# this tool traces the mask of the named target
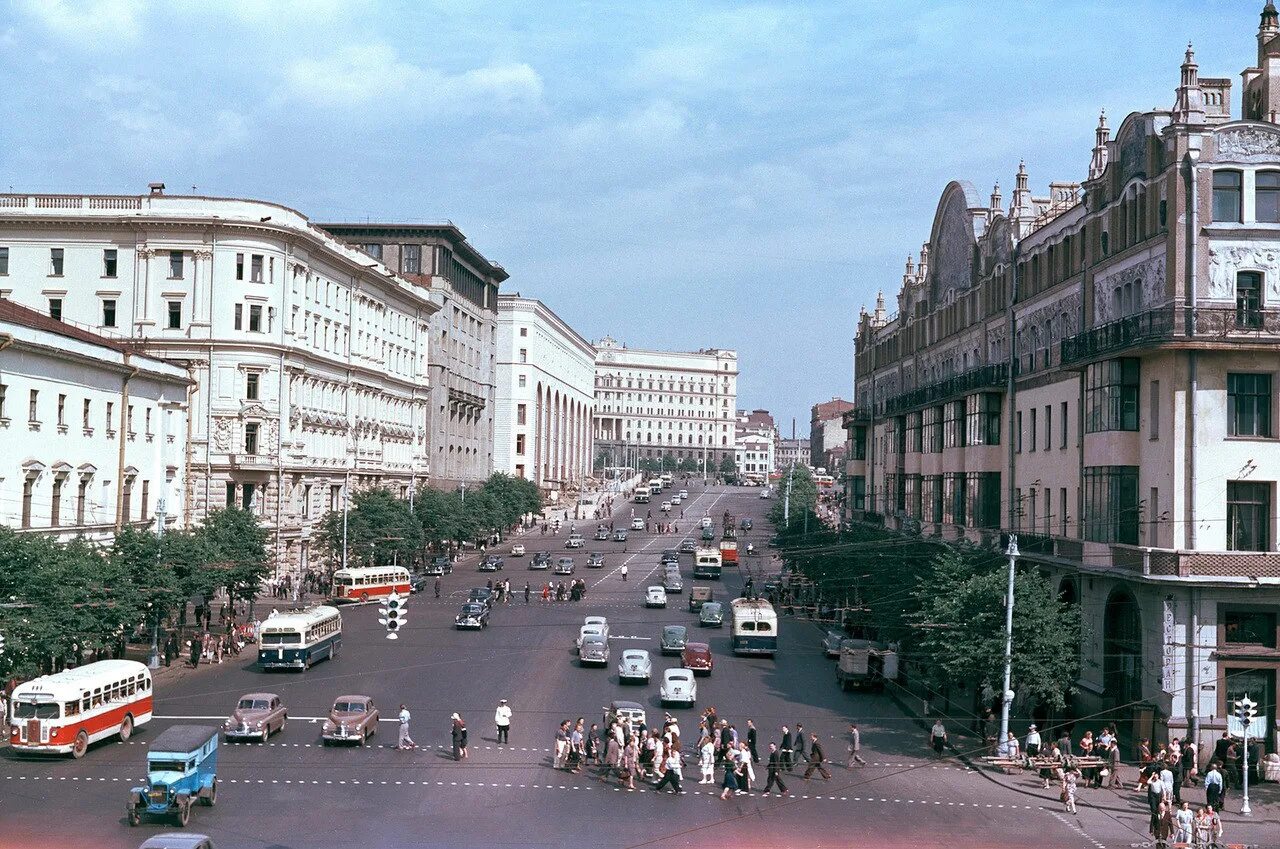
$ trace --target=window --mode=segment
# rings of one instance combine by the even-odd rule
[[[1021,410],[1016,413],[1016,452],[1021,453],[1023,449],[1023,414]]]
[[[518,386],[521,388],[525,388],[527,385],[527,376],[522,374],[518,376]]]
[[[104,249],[103,254],[103,277],[110,278],[114,278],[118,276],[118,253],[117,249]]]
[[[63,298],[48,298],[48,310],[50,317],[61,322],[63,309]]]
[[[365,252],[377,260],[381,261],[383,257],[383,245],[378,243],[370,243],[362,245],[362,248]]]
[[[237,253],[235,261],[235,279],[239,281],[244,280],[245,264],[245,255],[242,253]]]
[[[965,422],[965,400],[946,403],[943,408],[944,413],[943,426],[943,448],[963,447],[966,443]]]
[[[184,256],[182,251],[174,250],[169,251],[169,279],[182,279],[184,270]]]
[[[1052,438],[1053,434],[1052,427],[1052,405],[1044,405],[1044,434],[1043,451],[1049,451],[1052,446]]]
[[[0,384],[0,421],[6,420],[6,415],[5,402],[7,394],[7,385],[3,384]]]
[[[1267,374],[1241,374],[1229,373],[1227,377],[1228,409],[1228,435],[1233,436],[1247,436],[1270,437],[1271,399],[1271,376]]]
[[[1149,389],[1149,438],[1154,440],[1159,438],[1160,382],[1158,380],[1150,382]]]
[[[242,329],[243,306],[238,303],[234,305],[234,329],[238,330]]]
[[[1255,176],[1255,221],[1269,223],[1280,223],[1280,171],[1258,171]]]
[[[255,506],[256,485],[251,483],[247,483],[242,486],[241,503],[242,510],[253,510]]]
[[[1060,536],[1067,536],[1067,488],[1059,488],[1059,518]]]
[[[112,432],[113,418],[114,402],[107,401],[105,408],[104,428],[107,432],[109,436]]]
[[[1060,449],[1066,449],[1068,444],[1068,403],[1064,401],[1060,403]]]
[[[34,422],[38,421],[38,399],[39,391],[34,389],[29,391],[29,421]]]
[[[1227,481],[1227,549],[1234,551],[1269,551],[1271,482]]]
[[[1262,323],[1261,307],[1262,275],[1256,272],[1241,272],[1237,274],[1236,287],[1236,323],[1238,327],[1251,328],[1261,327]]]
[[[516,436],[515,453],[520,456],[525,455],[525,450],[526,438],[524,434],[519,434]]]
[[[0,276],[7,276],[9,272],[9,248],[6,246],[0,246]]]
[[[1033,407],[1030,409],[1029,446],[1029,451],[1034,453],[1037,449],[1038,433],[1037,412],[1037,408]]]
[[[518,354],[518,361],[521,363],[527,363],[527,349],[521,347]]]
[[[65,409],[67,396],[64,394],[59,394],[57,404],[57,425],[60,427],[65,427]]]
[[[1092,364],[1087,367],[1085,381],[1085,423],[1087,433],[1111,431],[1137,431],[1138,427],[1139,360],[1135,358],[1123,358]]]
[[[527,424],[527,404],[517,404],[517,425],[523,425]]]
[[[90,399],[84,399],[82,407],[82,425],[83,429],[88,430],[91,428],[91,403]]]
[[[1233,611],[1229,610],[1223,612],[1224,642],[1232,644],[1254,645],[1272,649],[1276,648],[1276,612],[1257,610]]]
[[[106,328],[115,328],[117,319],[116,315],[117,303],[116,299],[104,299],[102,302],[102,326]]]
[[[51,248],[50,253],[50,269],[49,274],[52,276],[62,276],[64,267],[64,248]]]
[[[261,332],[262,328],[262,309],[261,305],[249,305],[249,312],[248,330],[251,332]]]
[[[527,337],[527,327],[519,327],[519,336],[523,338],[523,337]]]
[[[256,423],[246,423],[244,431],[244,450],[246,454],[253,455],[258,453],[258,447],[259,425]]]
[[[1217,170],[1213,172],[1212,193],[1212,220],[1216,222],[1240,222],[1242,218],[1241,210],[1242,188],[1242,175],[1240,171]]]
[[[312,484],[307,484],[303,486],[303,491],[301,509],[302,518],[305,520],[310,518],[311,514],[311,504]]]
[[[225,492],[225,506],[228,508],[234,507],[236,499],[236,485],[232,482],[227,482]]]
[[[1138,501],[1138,466],[1100,466],[1085,467],[1083,480],[1084,496],[1084,538],[1091,541],[1124,543],[1136,545],[1138,541],[1139,508]]]
[[[181,329],[182,325],[182,302],[178,300],[170,300],[167,304],[167,325],[168,329]]]
[[[246,374],[245,395],[246,400],[259,400],[259,384],[260,376],[258,372],[249,372]]]
[[[418,245],[407,244],[402,246],[401,251],[401,269],[402,273],[411,274],[421,274],[422,246]]]
[[[257,254],[251,255],[251,263],[250,278],[252,282],[263,282],[264,265],[263,260],[263,255]]]
[[[956,473],[946,473],[942,474],[943,507],[944,512],[942,521],[947,524],[966,525],[966,475],[962,472]]]
[[[923,426],[924,431],[922,439],[925,453],[942,453],[944,440],[943,435],[944,407],[940,406],[926,408],[923,412]]]

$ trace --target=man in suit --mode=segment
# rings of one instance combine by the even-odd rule
[[[779,757],[780,768],[788,771],[792,771],[791,755],[792,757],[792,736],[788,726],[783,725],[781,741],[779,745],[780,751],[780,759]]]
[[[824,759],[824,753],[816,733],[810,735],[810,740],[809,759],[808,766],[803,776],[803,780],[809,780],[812,773],[816,770],[821,774],[824,780],[830,780],[830,774],[823,765]]]
[[[785,748],[780,752],[777,744],[770,742],[769,747],[769,757],[767,763],[767,782],[763,791],[766,795],[770,792],[772,787],[776,784],[781,795],[787,795],[788,791],[782,779],[781,774],[785,767],[786,753],[790,750]]]
[[[757,750],[757,730],[752,720],[748,719],[747,724],[747,742],[750,755],[753,764],[758,764],[760,760]]]

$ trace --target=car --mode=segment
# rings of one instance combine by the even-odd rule
[[[240,697],[234,710],[223,726],[224,735],[228,742],[237,739],[256,739],[263,743],[267,742],[271,734],[284,730],[287,712],[279,696],[271,693],[249,693]]]
[[[697,546],[694,540],[690,538],[685,538],[680,543],[677,549],[679,553],[686,554],[695,554]]]
[[[651,586],[646,589],[645,606],[653,608],[666,608],[666,591],[663,586],[657,586]]]
[[[640,649],[624,649],[618,668],[619,683],[626,683],[638,681],[644,684],[649,684],[652,666],[649,651]]]
[[[645,520],[640,517],[633,518],[630,526],[632,530],[645,530]]]
[[[674,506],[680,505],[683,500],[681,496],[677,494],[670,499],[670,503]]]
[[[669,500],[661,502],[660,509],[665,513],[669,513],[672,509],[672,505]]]
[[[687,642],[687,628],[682,625],[664,625],[660,641],[660,650],[662,655],[678,654],[682,653]]]
[[[605,558],[603,554],[599,552],[593,552],[587,555],[586,567],[594,569],[603,568],[605,564]]]
[[[584,547],[585,541],[581,534],[573,533],[566,539],[565,547],[571,549]]]
[[[600,635],[595,634],[584,637],[579,646],[579,662],[581,666],[596,665],[607,667],[610,659],[610,649],[608,640]]]
[[[743,518],[740,522],[740,528],[743,530],[749,531],[753,529],[753,522],[751,518]]]
[[[607,541],[610,537],[610,532],[608,528],[602,525],[596,529],[594,536],[595,541]]]
[[[761,491],[758,497],[761,499],[767,499],[771,497],[771,493],[768,487],[764,487]]]
[[[410,594],[416,594],[425,591],[430,575],[423,573],[417,573],[410,576]]]
[[[667,569],[664,576],[663,583],[663,590],[668,593],[679,594],[683,594],[683,585],[682,578],[678,569]]]
[[[425,576],[437,577],[452,573],[453,569],[453,564],[451,558],[444,556],[436,556],[424,570]]]
[[[486,587],[478,587],[471,590],[468,597],[468,603],[479,603],[484,605],[487,610],[492,607],[494,596],[493,590]]]
[[[483,630],[489,623],[489,606],[479,602],[469,602],[462,605],[459,612],[455,618],[455,627],[459,630],[469,629],[474,630]]]
[[[643,706],[637,702],[626,700],[613,700],[605,710],[602,727],[607,729],[616,721],[627,720],[633,729],[637,729],[641,726],[646,724],[646,715]]]
[[[691,708],[696,702],[696,684],[692,670],[681,668],[670,668],[664,671],[662,683],[660,687],[660,699],[663,706],[670,704],[681,704]]]
[[[628,530],[621,528],[614,531],[612,538],[614,542],[626,542],[628,538]]]
[[[580,649],[584,640],[593,637],[598,637],[607,641],[608,634],[607,625],[592,623],[580,626],[580,632],[576,640],[575,645]]]
[[[525,545],[517,543],[512,545],[509,556],[516,557],[524,557],[526,553]]]
[[[689,612],[697,612],[702,608],[705,603],[710,602],[713,598],[713,592],[712,588],[705,586],[692,586],[689,597]]]
[[[705,516],[701,518],[699,524],[700,528],[709,529],[713,527],[713,522],[710,516]]]
[[[681,499],[686,499],[689,497],[687,489],[681,489],[678,494]]]
[[[556,575],[570,575],[574,574],[575,568],[574,558],[569,557],[560,557],[557,561],[554,571]]]
[[[713,660],[709,644],[702,642],[687,642],[682,655],[682,663],[683,667],[690,670],[696,675],[701,673],[707,676],[711,675],[713,668]]]
[[[545,570],[551,568],[552,559],[550,554],[544,551],[540,551],[535,554],[531,560],[528,568],[531,570]]]
[[[214,849],[214,844],[210,836],[199,834],[198,833],[166,833],[153,836],[149,838],[140,845],[139,849]]]
[[[829,630],[826,633],[822,642],[824,652],[827,658],[838,658],[841,653],[841,646],[844,640],[848,638],[846,634],[841,631]]]
[[[322,727],[322,746],[332,742],[357,742],[363,746],[377,731],[379,713],[370,697],[365,695],[344,695],[336,699]]]
[[[704,527],[701,532],[701,540],[706,541],[714,541],[715,538],[713,529],[710,527]]]
[[[706,627],[722,627],[724,620],[724,609],[721,603],[712,601],[708,601],[702,605],[699,615],[699,625]]]
[[[127,822],[132,827],[139,825],[144,816],[174,816],[179,826],[185,828],[189,821],[192,809],[197,801],[206,806],[215,805],[217,793],[216,767],[217,763],[218,729],[213,726],[182,724],[170,726],[152,741],[147,751],[145,784],[131,788],[126,809]]]
[[[478,571],[483,572],[494,572],[503,570],[504,562],[502,557],[495,555],[488,555],[484,557],[479,566]]]
[[[608,621],[606,617],[598,615],[592,615],[584,617],[584,626],[593,625],[603,626],[605,629],[606,636],[608,633]]]
[[[678,564],[679,560],[679,555],[677,550],[673,549],[665,549],[661,555],[660,562],[665,565],[669,563]]]

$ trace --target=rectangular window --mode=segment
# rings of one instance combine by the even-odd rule
[[[1136,545],[1138,541],[1138,531],[1140,508],[1138,501],[1138,466],[1099,466],[1085,467],[1083,480],[1084,496],[1084,538],[1096,542],[1112,542]]]
[[[245,483],[242,488],[241,495],[241,505],[242,509],[249,511],[253,510],[256,505],[255,496],[257,489],[257,485],[250,483]]]
[[[1269,223],[1280,223],[1280,171],[1260,171],[1255,174],[1255,221]]]
[[[1276,612],[1260,610],[1234,611],[1228,610],[1223,612],[1224,642],[1231,644],[1253,645],[1272,649],[1276,648]]]
[[[302,518],[305,520],[309,519],[311,515],[311,504],[312,484],[305,484],[303,488],[301,511]]]
[[[149,490],[150,480],[143,480],[141,492],[140,511],[140,518],[144,521],[149,520]]]
[[[1217,222],[1240,222],[1242,218],[1242,172],[1227,170],[1217,170],[1213,172],[1212,193],[1212,221]]]
[[[925,430],[923,439],[924,443],[924,453],[942,453],[944,440],[943,432],[944,428],[944,406],[934,406],[924,409],[923,426]]]
[[[29,421],[34,422],[38,421],[38,399],[39,391],[34,389],[29,391]]]
[[[1034,453],[1037,449],[1038,431],[1038,423],[1037,408],[1033,407],[1030,409],[1029,446],[1029,451]]]
[[[976,493],[970,497],[972,512],[972,526],[984,528],[997,528],[1001,525],[1000,507],[1001,501],[1000,472],[979,472],[968,474],[971,493]]]
[[[6,246],[0,246],[0,276],[7,276],[9,273],[9,248]]]
[[[262,309],[261,305],[249,305],[249,311],[248,330],[251,332],[261,332],[262,328]]]
[[[527,376],[522,374],[518,376],[518,386],[521,388],[525,388],[527,385]]]
[[[0,420],[6,419],[6,407],[5,403],[7,394],[7,384],[0,384]]]
[[[252,282],[256,282],[260,283],[264,281],[264,268],[263,255],[259,254],[252,254],[251,259],[250,278]]]
[[[1016,452],[1021,453],[1023,449],[1023,415],[1021,410],[1016,413],[1016,427],[1017,431],[1016,436]]]
[[[61,322],[63,310],[63,298],[48,298],[48,310],[50,317]]]
[[[1270,507],[1272,482],[1227,481],[1227,549],[1234,551],[1268,551],[1270,536]]]
[[[184,255],[182,251],[172,249],[169,253],[169,279],[182,279],[184,272]]]
[[[379,243],[369,243],[362,246],[363,250],[372,257],[380,261],[383,259],[383,245]]]
[[[1067,489],[1064,487],[1059,489],[1059,506],[1058,513],[1060,532],[1061,536],[1067,536]]]
[[[1235,436],[1271,437],[1271,374],[1245,374],[1229,373],[1227,377],[1228,407],[1228,435]]]
[[[524,434],[519,434],[516,436],[515,451],[516,455],[521,456],[525,455],[525,448],[526,438]]]
[[[959,401],[949,402],[943,406],[943,448],[963,447],[966,443],[965,415],[966,411],[964,399]]]
[[[110,278],[116,278],[118,275],[118,253],[117,249],[104,249],[103,254],[103,277]]]
[[[64,394],[59,394],[57,404],[57,424],[61,427],[65,427],[65,409],[67,396]]]
[[[1068,444],[1068,432],[1069,428],[1068,421],[1068,403],[1064,401],[1060,403],[1060,449],[1066,449]]]
[[[518,361],[521,363],[527,363],[527,349],[521,348],[519,351]]]
[[[105,328],[112,328],[116,327],[117,315],[117,301],[114,299],[104,299],[102,302],[102,326]]]
[[[225,505],[227,508],[231,508],[235,506],[236,498],[236,485],[232,482],[227,482],[225,492]]]
[[[866,502],[866,480],[864,476],[857,476],[852,478],[852,509],[857,510],[865,510]]]
[[[234,329],[241,330],[243,321],[243,305],[238,303],[234,305]]]
[[[401,272],[407,274],[421,274],[422,245],[407,244],[401,246]]]
[[[527,404],[517,404],[517,425],[527,425]]]
[[[1052,405],[1044,405],[1044,433],[1043,450],[1048,451],[1051,449],[1053,432],[1052,427]]]
[[[239,281],[244,280],[245,266],[245,256],[242,252],[235,255],[235,279]]]
[[[245,395],[246,400],[259,400],[259,384],[260,376],[258,372],[249,372],[246,374]]]
[[[246,454],[253,455],[258,453],[258,445],[259,425],[256,423],[246,423],[244,431],[244,450]]]
[[[906,416],[898,416],[893,421],[892,429],[894,440],[894,445],[895,453],[900,456],[906,453],[907,434],[906,433]]]
[[[1150,381],[1149,390],[1149,438],[1154,440],[1159,438],[1160,381]]]
[[[49,274],[52,276],[62,276],[64,268],[64,248],[50,248],[50,269]]]
[[[84,399],[82,407],[82,429],[89,430],[91,426],[91,403],[90,399]]]
[[[943,493],[944,523],[962,526],[966,524],[966,474],[961,472],[944,473],[942,477]]]
[[[1125,431],[1137,431],[1139,426],[1138,405],[1139,381],[1139,360],[1135,358],[1123,358],[1091,364],[1086,368],[1085,383],[1085,410],[1086,432]]]
[[[1236,326],[1242,328],[1258,328],[1262,326],[1262,274],[1255,272],[1238,272],[1236,279]]]
[[[105,407],[104,428],[110,436],[113,429],[113,420],[114,402],[107,401]]]
[[[172,300],[167,302],[167,325],[168,329],[181,329],[182,325],[182,301]]]

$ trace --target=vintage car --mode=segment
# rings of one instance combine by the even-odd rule
[[[452,559],[446,555],[438,555],[433,558],[431,562],[425,570],[427,575],[435,576],[439,576],[452,573],[453,569]]]
[[[664,625],[660,640],[660,650],[663,655],[678,654],[682,653],[687,642],[687,628],[682,625]]]
[[[332,742],[358,742],[362,746],[366,744],[369,737],[377,733],[379,714],[370,697],[363,695],[346,695],[337,698],[322,727],[322,746]]]
[[[554,571],[556,575],[572,575],[575,571],[575,560],[571,557],[560,557],[557,561]]]
[[[669,563],[672,564],[679,564],[679,552],[675,549],[667,549],[662,552],[662,554],[659,561],[664,565]]]
[[[645,520],[639,516],[632,519],[631,526],[631,530],[645,530]]]
[[[524,557],[526,553],[525,545],[518,543],[512,545],[509,556],[516,557]]]
[[[838,658],[841,654],[842,643],[849,638],[843,631],[829,630],[826,633],[822,642],[824,653],[828,658]]]
[[[683,499],[678,493],[670,499],[670,503],[674,506],[678,506],[682,503]]]
[[[605,558],[603,553],[597,552],[593,552],[587,555],[586,567],[594,569],[603,568],[605,564]]]
[[[678,568],[668,568],[665,572],[663,582],[663,587],[665,592],[677,594],[683,593],[683,584],[681,575]]]
[[[597,637],[606,641],[608,637],[607,626],[594,623],[580,626],[580,631],[574,644],[580,649],[584,640],[593,637]]]
[[[649,651],[640,649],[627,649],[622,652],[622,656],[618,668],[619,683],[626,683],[639,682],[647,685],[650,680],[652,667]]]
[[[173,832],[156,835],[149,838],[140,845],[139,849],[214,849],[214,844],[211,838],[206,835],[184,832]]]
[[[422,571],[411,575],[410,580],[410,593],[415,594],[420,593],[426,590],[430,576]]]
[[[624,528],[619,528],[614,531],[612,538],[614,542],[626,542],[628,538],[628,530]]]
[[[565,547],[571,549],[581,548],[585,545],[585,541],[582,535],[578,533],[573,533],[566,539]]]
[[[750,518],[743,518],[740,522],[740,527],[742,530],[751,531],[753,528],[753,520]]]
[[[712,601],[708,601],[702,605],[699,615],[699,624],[704,627],[722,627],[724,622],[724,609],[721,603]]]
[[[646,589],[645,606],[652,608],[666,608],[666,591],[663,586],[656,585],[650,586]]]
[[[470,602],[462,605],[460,610],[455,619],[455,627],[459,630],[469,629],[480,630],[486,628],[489,623],[489,609],[484,603]]]
[[[687,489],[681,489],[678,494],[681,499],[686,499],[689,497]]]
[[[697,547],[695,541],[690,538],[685,538],[680,543],[677,549],[679,553],[686,554],[691,554],[695,553]]]
[[[132,788],[126,810],[127,820],[131,826],[137,826],[144,816],[174,816],[180,826],[185,827],[189,821],[191,809],[197,800],[209,807],[216,802],[217,788],[216,778],[218,729],[213,726],[179,724],[171,726],[152,741],[147,754],[147,785]]]
[[[700,673],[709,676],[713,669],[713,660],[709,644],[702,642],[687,642],[682,655],[682,663],[683,667],[692,671],[696,675]]]
[[[549,552],[541,551],[535,554],[531,560],[528,568],[531,570],[545,570],[550,568],[552,563],[552,558]]]
[[[707,526],[702,529],[700,536],[702,541],[714,541],[715,537],[714,531],[711,527]]]
[[[671,668],[665,670],[660,688],[660,699],[663,706],[671,704],[681,704],[691,708],[696,700],[696,684],[692,670],[681,668]]]
[[[234,739],[257,739],[266,744],[271,734],[284,729],[287,717],[287,711],[278,695],[270,693],[250,693],[241,697],[228,720],[223,724],[223,732],[228,742]]]
[[[599,626],[604,629],[604,633],[607,639],[609,633],[609,628],[607,618],[603,616],[595,615],[584,617],[584,626]]]
[[[581,666],[596,665],[607,667],[610,657],[609,642],[602,634],[592,634],[584,636],[579,646],[579,661]]]
[[[607,541],[610,537],[610,531],[606,526],[602,525],[595,530],[594,537],[595,541]]]
[[[698,612],[704,604],[712,600],[713,596],[712,588],[704,586],[693,586],[690,591],[689,598],[689,612]]]
[[[672,505],[670,501],[663,501],[660,506],[661,511],[668,514],[672,509]]]
[[[605,710],[602,727],[607,729],[614,722],[620,720],[628,720],[634,729],[642,725],[646,725],[646,715],[643,706],[637,702],[626,700],[613,700]]]
[[[713,521],[709,516],[705,516],[700,519],[699,526],[704,529],[711,529],[713,526]]]
[[[486,587],[477,587],[469,591],[468,603],[476,603],[483,604],[488,610],[492,607],[494,596],[493,590]]]
[[[495,555],[487,555],[482,560],[479,565],[478,571],[483,572],[492,572],[501,571],[504,566],[504,561],[502,557]]]

